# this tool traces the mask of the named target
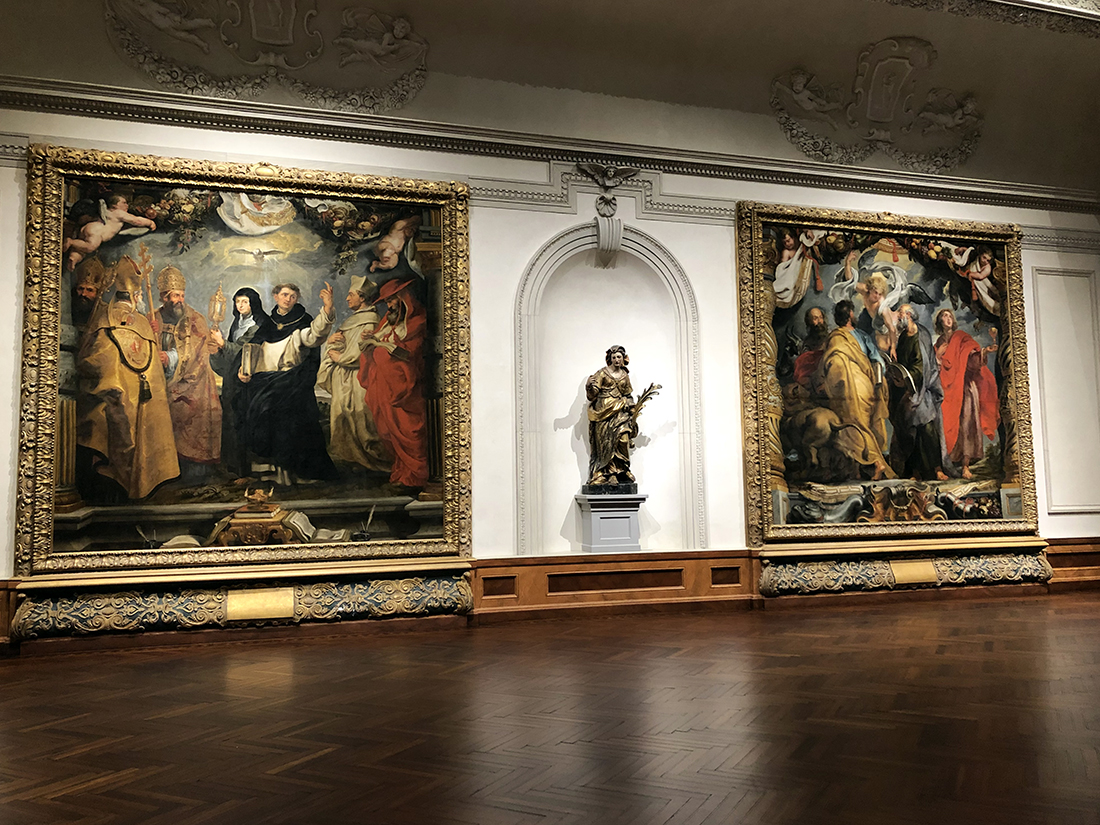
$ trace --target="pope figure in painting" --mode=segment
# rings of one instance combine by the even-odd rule
[[[131,500],[144,498],[163,482],[180,475],[163,370],[156,337],[147,318],[135,306],[142,277],[134,260],[124,255],[113,268],[116,292],[110,303],[99,303],[90,318],[76,359],[79,378],[77,445],[91,451],[93,471],[116,482]]]
[[[160,361],[164,369],[177,452],[185,480],[202,480],[201,466],[188,473],[189,465],[213,465],[219,462],[221,455],[222,413],[215,376],[210,364],[211,349],[216,351],[216,341],[211,337],[205,318],[185,302],[186,282],[181,270],[174,266],[165,266],[157,276],[157,285],[162,305],[154,314],[160,341]]]

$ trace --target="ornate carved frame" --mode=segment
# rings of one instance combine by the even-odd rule
[[[262,162],[250,164],[171,158],[36,145],[29,148],[27,205],[23,367],[21,390],[16,535],[16,575],[26,577],[135,570],[179,578],[182,569],[257,567],[275,564],[288,574],[326,563],[379,559],[440,557],[465,558],[471,555],[471,457],[468,188],[465,183],[427,181],[280,167]],[[55,552],[53,545],[55,450],[57,444],[63,191],[66,180],[89,176],[150,184],[237,188],[252,192],[317,197],[349,197],[440,206],[442,214],[443,328],[443,538],[435,539],[265,546],[250,548],[182,548],[174,550],[109,550],[74,553]]]
[[[937,537],[962,534],[979,535],[1037,533],[1038,525],[1028,380],[1020,232],[1019,226],[846,211],[742,202],[739,206],[737,222],[738,287],[748,542],[755,547],[768,542],[817,540],[826,541]],[[998,356],[1006,384],[1001,390],[1001,413],[1006,425],[1006,442],[1015,444],[1022,503],[1022,517],[992,520],[790,525],[774,524],[770,500],[773,479],[783,479],[784,463],[780,434],[782,402],[775,370],[777,343],[771,322],[775,304],[774,292],[764,277],[763,225],[770,221],[852,231],[933,232],[966,241],[1004,244],[1006,250],[1007,294],[1002,311],[1003,331]],[[915,548],[899,541],[896,550],[909,553]]]

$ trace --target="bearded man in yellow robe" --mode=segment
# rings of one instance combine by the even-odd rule
[[[827,338],[821,365],[822,388],[828,399],[829,407],[846,427],[837,436],[837,445],[841,452],[859,464],[873,469],[873,480],[896,477],[883,456],[888,445],[886,427],[888,415],[887,391],[883,381],[885,362],[872,337],[854,327],[854,304],[843,299],[834,306],[834,320],[837,327]]]

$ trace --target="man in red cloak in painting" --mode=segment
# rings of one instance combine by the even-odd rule
[[[378,297],[387,304],[387,313],[373,332],[365,330],[361,337],[362,351],[358,379],[366,391],[366,403],[373,416],[379,435],[394,454],[390,483],[408,493],[423,488],[428,479],[426,404],[422,384],[424,364],[424,345],[427,333],[426,311],[410,290],[414,280],[391,280],[381,286]]]
[[[995,438],[999,419],[998,395],[994,376],[984,362],[987,354],[997,350],[996,344],[983,348],[967,333],[959,329],[953,312],[949,309],[944,309],[936,314],[935,327],[939,335],[935,347],[944,395],[942,406],[945,442],[951,460],[960,467],[963,479],[973,478],[970,463],[984,457],[983,433],[991,439]]]

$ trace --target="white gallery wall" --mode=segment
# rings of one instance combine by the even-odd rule
[[[596,266],[593,235],[595,184],[560,177],[569,165],[380,147],[369,145],[3,111],[0,144],[21,140],[159,154],[468,181],[471,186],[471,277],[474,551],[477,557],[577,552],[576,507],[573,500],[588,469],[582,382],[603,363],[604,350],[615,342],[628,347],[635,393],[654,381],[664,388],[644,412],[634,466],[642,492],[649,495],[642,514],[643,547],[652,551],[745,547],[739,357],[738,353],[734,213],[738,201],[746,200],[1011,223],[1062,230],[1100,232],[1097,217],[707,178],[644,174],[651,196],[641,184],[616,191],[625,244],[610,269]],[[1023,260],[1041,534],[1046,537],[1100,536],[1100,253],[1025,244]],[[25,171],[11,158],[0,170],[0,384],[10,392],[0,410],[0,499],[9,527],[0,533],[0,577],[12,575],[23,262]],[[554,259],[553,243],[563,237],[579,245]]]

